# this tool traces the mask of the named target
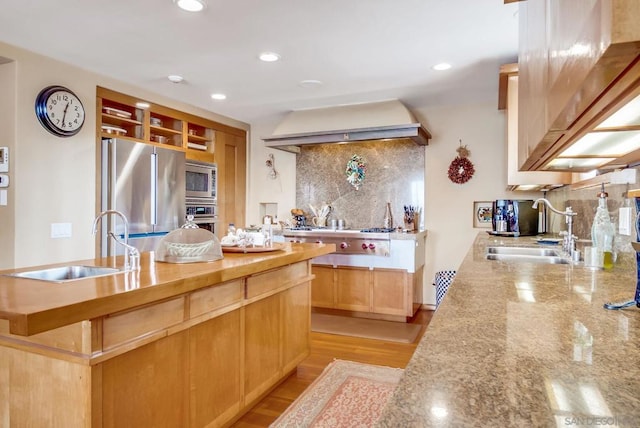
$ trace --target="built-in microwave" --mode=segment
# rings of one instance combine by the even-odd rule
[[[186,163],[186,195],[185,193],[186,198],[200,198],[213,199],[214,202],[217,201],[217,168],[216,164],[210,164],[190,161]]]

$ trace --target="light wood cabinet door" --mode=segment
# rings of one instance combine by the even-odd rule
[[[636,25],[640,17],[640,4],[635,0],[539,0],[519,2],[519,138],[522,149],[518,159],[520,169],[530,171],[544,169],[578,139],[639,92],[637,80],[639,67],[636,61],[640,55],[640,26]],[[638,153],[604,162],[617,165],[635,163]],[[593,163],[580,167],[573,165],[570,171],[583,172],[593,169]],[[595,153],[585,153],[584,156],[595,157]]]
[[[308,356],[310,348],[310,286],[309,282],[305,282],[281,293],[281,302],[282,314],[281,318],[282,326],[282,351],[281,349],[282,360],[281,365],[283,374],[293,370],[302,360]]]
[[[188,385],[186,365],[188,361],[188,331],[183,331],[164,338],[106,361],[101,365],[102,377],[103,428],[140,427],[171,427],[188,426],[188,415],[185,398]]]
[[[374,269],[372,275],[372,312],[393,315],[406,315],[411,313],[412,309],[412,301],[410,293],[413,285],[408,283],[408,276],[406,271],[399,270],[379,269]]]
[[[245,312],[245,377],[244,381],[245,397],[245,404],[251,403],[267,390],[280,378],[280,348],[281,320],[280,295],[276,294],[248,305],[244,308]]]
[[[371,272],[368,268],[350,267],[340,267],[337,271],[337,293],[336,308],[340,309],[367,312],[371,311]]]
[[[239,136],[224,132],[216,131],[215,156],[218,167],[218,229],[217,233],[219,237],[226,235],[228,223],[234,223],[236,227],[244,227],[246,207],[245,203],[246,195],[246,137]]]
[[[333,266],[317,265],[313,265],[312,270],[315,277],[312,283],[311,299],[313,307],[330,308],[335,308],[336,302],[336,279],[335,281],[336,270]]]
[[[220,426],[229,420],[240,411],[242,403],[241,378],[241,361],[242,333],[241,310],[238,309],[190,328],[189,336],[189,390],[190,402],[189,417],[192,427]]]

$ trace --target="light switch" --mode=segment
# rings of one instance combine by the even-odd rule
[[[0,206],[6,206],[7,204],[7,190],[5,189],[0,189]]]
[[[71,223],[51,223],[51,238],[67,238],[72,236],[72,228]]]
[[[8,147],[0,147],[0,172],[8,172],[9,170],[9,151]]]
[[[619,210],[619,234],[624,235],[631,236],[631,213],[632,207],[620,207]]]

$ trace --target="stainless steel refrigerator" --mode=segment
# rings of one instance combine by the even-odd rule
[[[120,139],[102,139],[101,173],[101,211],[112,209],[122,212],[129,220],[129,243],[142,252],[155,250],[157,243],[169,232],[178,228],[185,222],[185,156],[183,152]],[[108,230],[114,232],[118,237],[123,238],[124,226],[119,216],[109,216],[102,219],[100,247],[102,257],[124,254],[123,246],[114,244],[113,239],[107,239]]]

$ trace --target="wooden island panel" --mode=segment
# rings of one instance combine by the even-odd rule
[[[162,426],[173,427],[188,426],[186,393],[188,389],[187,367],[188,359],[186,358],[189,340],[189,333],[184,331],[161,339],[129,352],[123,354],[102,363],[101,377],[102,391],[102,424],[103,428],[138,427],[158,427]]]
[[[242,340],[243,322],[242,310],[238,309],[195,326],[190,332],[189,343],[189,404],[190,422],[189,426],[193,427],[212,426],[218,426],[239,413],[242,407],[243,394],[242,381],[243,373],[241,359],[237,357],[243,353],[243,344]]]

